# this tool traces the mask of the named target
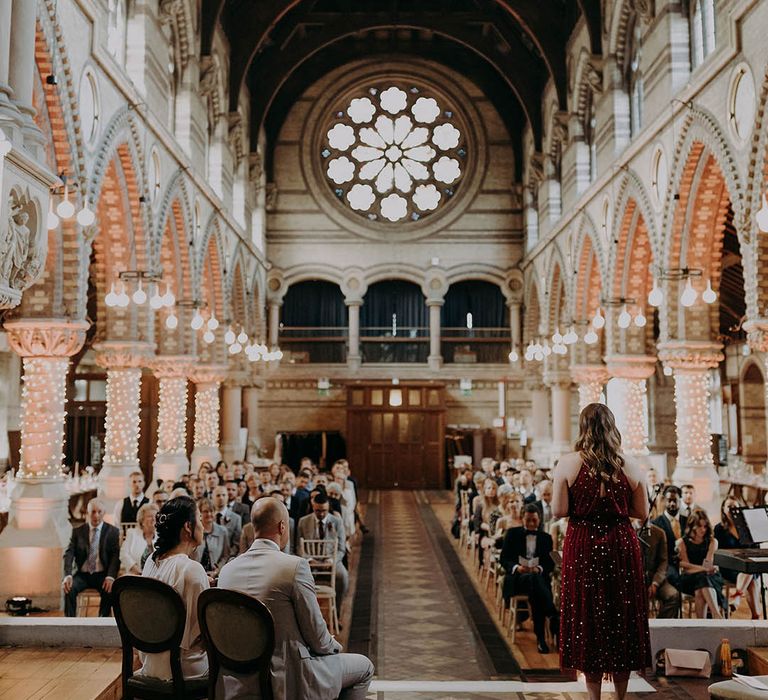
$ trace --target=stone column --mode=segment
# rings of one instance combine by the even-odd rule
[[[704,341],[670,341],[659,345],[659,359],[674,371],[675,389],[677,460],[673,478],[675,485],[690,483],[696,487],[697,502],[704,506],[712,518],[718,513],[720,497],[719,478],[714,466],[710,428],[709,393],[710,378],[709,370],[717,367],[724,359],[721,344]]]
[[[61,471],[63,451],[67,375],[70,357],[79,351],[82,346],[89,323],[85,321],[31,319],[5,322],[9,344],[23,359],[21,454],[20,464],[11,498],[8,524],[0,536],[0,599],[22,594],[32,597],[37,605],[59,609],[61,603],[62,555],[71,535],[68,508],[68,491]]]
[[[572,450],[571,437],[571,381],[570,374],[566,371],[549,373],[544,374],[544,383],[550,387],[552,410],[552,441],[550,452],[552,459],[556,458]]]
[[[521,348],[521,305],[519,301],[516,301],[508,303],[510,327],[510,339],[512,349],[516,349],[519,354],[522,355]]]
[[[222,457],[228,464],[237,459],[243,459],[244,456],[240,448],[240,437],[242,406],[242,385],[243,381],[242,377],[233,376],[225,383],[222,394],[222,410],[221,447]]]
[[[243,398],[246,409],[246,422],[248,434],[246,453],[246,459],[250,460],[259,458],[259,448],[261,447],[260,434],[259,397],[260,387],[256,385],[245,387],[243,391]]]
[[[428,359],[429,368],[434,371],[438,371],[442,366],[443,359],[441,355],[441,309],[443,304],[443,300],[428,300],[427,304],[429,311],[429,331],[430,349]]]
[[[549,428],[550,402],[549,389],[537,378],[533,378],[524,385],[529,392],[531,401],[530,439],[532,443],[530,455],[534,460],[542,461],[547,457],[551,444],[551,438]]]
[[[105,426],[106,430],[104,460],[99,475],[99,496],[105,503],[106,519],[112,523],[114,506],[128,494],[130,473],[140,469],[138,449],[140,418],[140,403],[142,367],[148,364],[153,348],[149,343],[109,341],[94,346],[97,364],[107,370],[106,411]]]
[[[195,385],[196,389],[195,397],[194,448],[190,459],[192,472],[196,472],[202,462],[207,461],[214,465],[222,458],[219,446],[220,431],[219,427],[220,401],[219,397],[221,384],[226,377],[227,365],[197,365],[192,368],[188,377]]]
[[[268,319],[269,327],[268,331],[269,343],[269,349],[272,350],[279,346],[280,307],[282,302],[270,300],[269,305],[269,315]]]
[[[599,403],[605,385],[609,378],[609,374],[607,368],[603,365],[575,365],[571,367],[571,379],[578,385],[579,401],[579,413],[588,405],[592,403]]]
[[[348,349],[347,362],[348,368],[354,371],[360,368],[361,363],[360,344],[360,308],[362,304],[362,300],[347,300],[346,303],[348,310]]]
[[[617,414],[617,426],[622,436],[622,444],[625,454],[632,456],[643,456],[649,454],[648,445],[648,417],[646,408],[647,378],[653,375],[656,361],[655,357],[640,355],[614,355],[606,357],[607,368],[611,377],[619,379],[620,404],[625,415]]]
[[[12,115],[15,119],[18,115],[15,108],[11,106],[11,99],[13,95],[9,82],[10,60],[10,51],[12,4],[13,0],[0,0],[0,112]]]
[[[751,349],[762,359],[764,366],[764,376],[768,377],[768,319],[761,319],[757,320],[749,320],[745,322],[743,327],[747,332],[748,343]],[[764,398],[766,407],[768,408],[768,381],[764,381],[764,388],[765,394]],[[766,422],[766,432],[768,436],[768,409],[765,416]],[[768,465],[766,465],[766,473],[768,473]]]
[[[162,355],[154,358],[152,368],[159,381],[158,436],[156,453],[153,465],[154,469],[153,479],[171,479],[175,481],[190,468],[186,450],[187,377],[195,361],[193,356],[182,355],[176,356]]]
[[[34,121],[35,110],[33,104],[33,83],[35,67],[35,43],[37,3],[15,0],[11,14],[9,76],[10,87],[13,91],[15,104],[23,119],[22,131],[27,149],[37,155],[44,143],[44,138]]]

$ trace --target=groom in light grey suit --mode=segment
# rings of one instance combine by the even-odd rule
[[[218,581],[218,588],[237,590],[253,596],[265,604],[274,618],[276,643],[271,665],[271,681],[275,700],[364,700],[374,671],[372,662],[363,655],[340,653],[342,648],[329,632],[318,605],[314,583],[307,560],[281,552],[290,538],[288,509],[276,499],[264,498],[256,501],[252,509],[251,518],[256,538],[248,550],[225,565],[221,570]],[[259,698],[258,684],[250,676],[224,676],[224,696],[229,700],[248,700]]]

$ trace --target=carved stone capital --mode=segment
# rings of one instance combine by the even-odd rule
[[[261,188],[261,180],[263,173],[263,164],[261,155],[257,152],[251,152],[249,155],[249,181],[252,187],[259,189]]]
[[[591,91],[595,94],[601,94],[603,91],[603,76],[602,63],[599,57],[592,57],[587,62],[585,66],[585,77]]]
[[[229,389],[242,388],[250,383],[251,380],[247,371],[243,370],[230,370],[227,373],[223,382],[224,387]]]
[[[658,357],[666,365],[678,371],[700,371],[715,368],[724,360],[721,344],[707,341],[669,341],[658,345]]]
[[[96,354],[95,358],[97,365],[108,370],[113,369],[140,368],[148,366],[154,353],[154,345],[149,343],[133,341],[107,341],[92,346]]]
[[[159,15],[158,15],[160,22],[164,24],[172,20],[182,8],[182,0],[160,0],[159,5]]]
[[[552,129],[553,127],[553,141],[558,142],[564,145],[568,142],[568,129],[569,113],[562,111],[558,111],[553,116]]]
[[[557,370],[545,371],[543,377],[543,383],[550,388],[570,389],[572,385],[572,379],[569,371]]]
[[[747,340],[750,348],[755,351],[762,352],[768,352],[768,319],[749,319],[742,325],[747,334]]]
[[[86,332],[90,325],[88,321],[73,321],[57,319],[21,319],[5,322],[4,327],[8,335],[8,341],[12,349],[22,357],[55,357],[62,358],[74,356],[82,347],[85,340]]]
[[[579,384],[585,384],[594,383],[605,384],[610,379],[610,375],[608,369],[605,365],[575,365],[570,368],[571,378],[574,383]]]
[[[265,209],[270,212],[275,210],[277,208],[278,192],[277,183],[271,182],[266,184],[265,197]]]
[[[604,358],[606,366],[611,377],[626,379],[639,380],[647,379],[655,373],[656,357],[641,355],[611,355]]]
[[[547,387],[543,381],[541,376],[535,374],[531,376],[526,376],[524,383],[524,387],[526,391],[531,392],[542,391],[546,391]]]
[[[631,5],[632,3],[633,8],[644,22],[649,23],[654,19],[654,4],[653,0],[632,0]]]
[[[228,367],[224,364],[210,364],[208,365],[196,365],[191,368],[187,376],[194,384],[221,384],[227,377]]]
[[[172,378],[187,377],[196,360],[195,356],[185,355],[160,355],[153,358],[150,365],[155,375],[160,379],[167,378]]]

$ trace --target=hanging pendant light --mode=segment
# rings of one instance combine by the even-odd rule
[[[624,329],[628,328],[632,320],[630,315],[625,304],[622,309],[617,321],[619,328]]]
[[[49,208],[47,216],[47,229],[52,230],[56,229],[60,225],[60,220],[54,210],[52,196],[49,200]]]
[[[696,300],[698,295],[691,282],[691,278],[688,277],[683,291],[680,297],[680,303],[685,307],[692,307]]]
[[[64,191],[64,199],[57,205],[56,211],[59,217],[66,220],[71,218],[75,212],[75,208],[69,197],[68,185],[65,184]]]
[[[653,278],[653,285],[652,289],[648,295],[648,303],[649,305],[657,308],[660,307],[663,302],[663,291],[658,285],[656,278]]]
[[[598,307],[592,320],[592,325],[596,330],[602,329],[605,325],[605,317],[602,315],[600,306]]]
[[[702,295],[702,299],[706,304],[710,304],[714,303],[717,299],[717,295],[712,288],[710,279],[708,279],[706,287]]]

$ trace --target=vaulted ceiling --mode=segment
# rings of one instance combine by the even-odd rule
[[[601,54],[600,0],[202,0],[202,55],[211,53],[214,28],[220,21],[231,43],[229,110],[236,111],[241,85],[248,84],[251,96],[251,133],[253,144],[263,126],[272,145],[286,114],[295,100],[322,74],[361,56],[415,56],[436,60],[474,80],[489,96],[506,122],[519,154],[522,125],[529,124],[538,150],[541,146],[542,132],[541,97],[548,79],[553,81],[561,111],[566,109],[567,81],[565,47],[573,28],[582,16],[586,19],[593,54]]]

